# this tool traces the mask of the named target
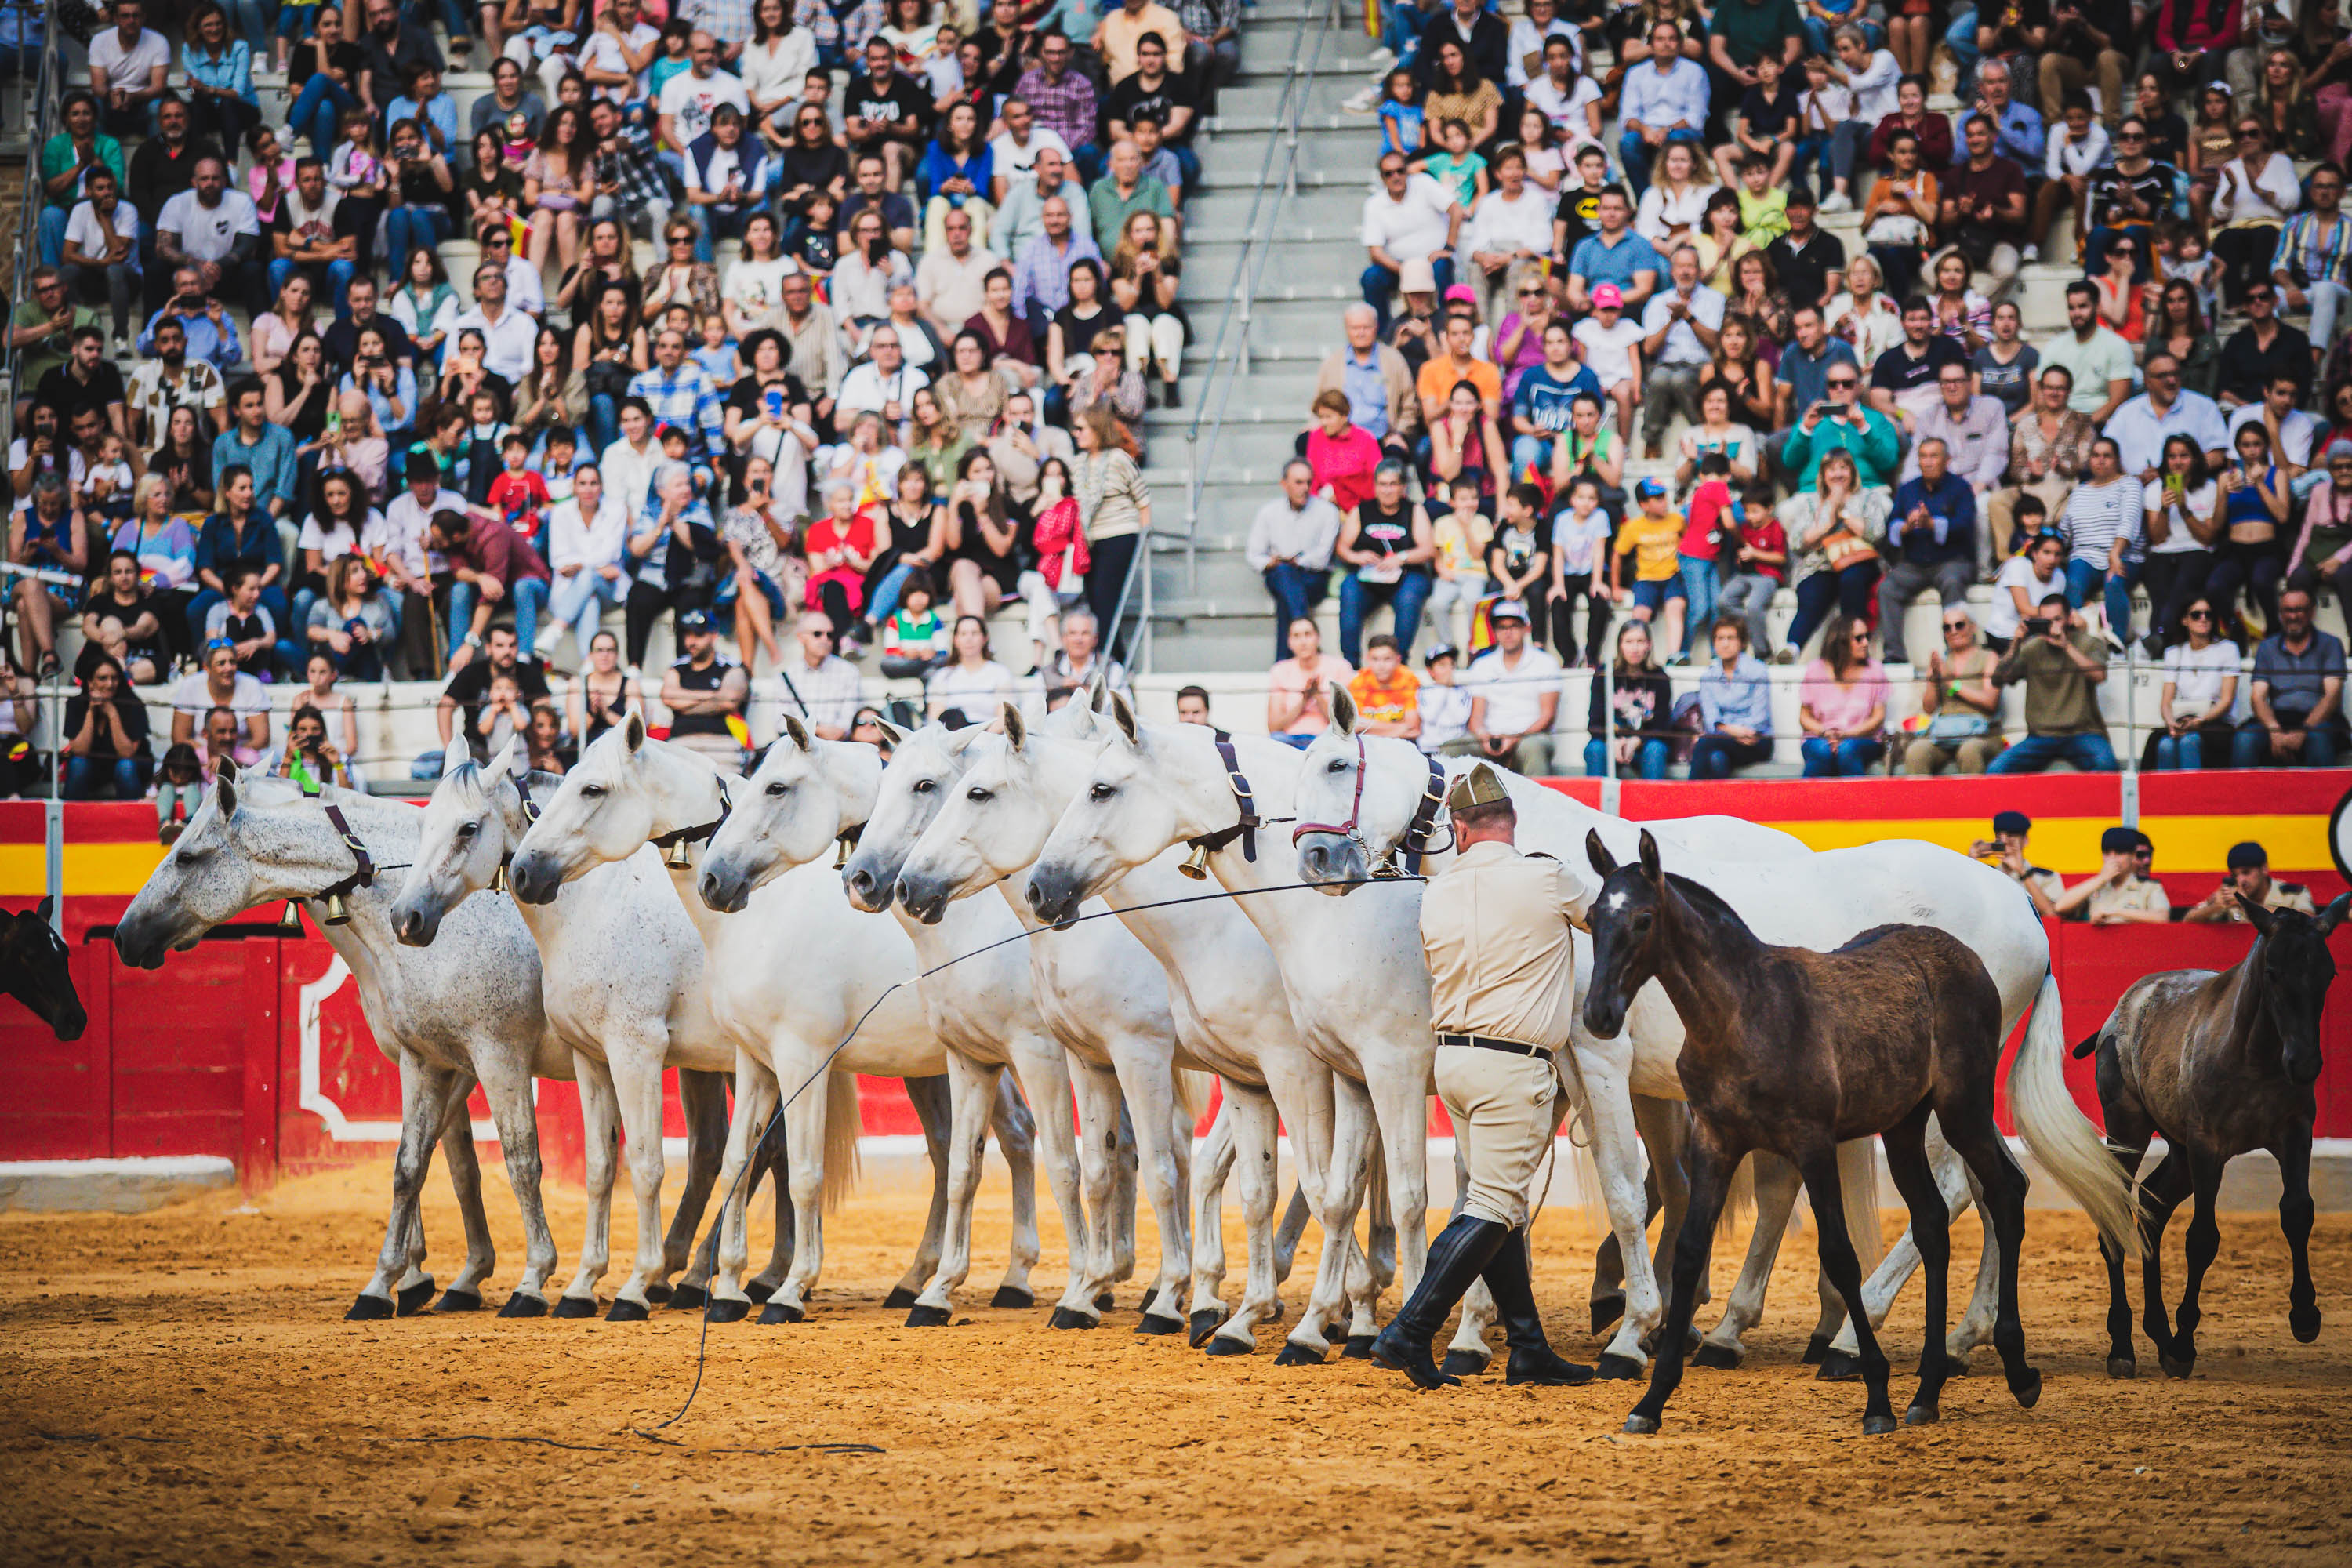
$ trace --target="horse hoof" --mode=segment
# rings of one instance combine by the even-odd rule
[[[655,1305],[663,1305],[671,1303],[675,1292],[673,1287],[666,1283],[646,1286],[645,1293],[647,1303]]]
[[[1857,1355],[1831,1349],[1822,1358],[1817,1376],[1820,1381],[1839,1382],[1858,1380],[1862,1374],[1861,1364]]]
[[[2311,1343],[2317,1338],[2321,1326],[2321,1315],[2316,1307],[2306,1309],[2295,1309],[2290,1310],[2290,1327],[2294,1339],[2300,1343]]]
[[[712,1299],[705,1288],[692,1285],[679,1285],[671,1293],[667,1305],[674,1310],[686,1311],[707,1307]]]
[[[751,1304],[747,1299],[709,1298],[702,1309],[707,1321],[717,1323],[730,1323],[740,1321],[749,1316]]]
[[[1049,1318],[1048,1328],[1055,1330],[1090,1330],[1099,1327],[1099,1321],[1075,1309],[1058,1306]]]
[[[1097,1311],[1108,1311],[1115,1308],[1115,1298],[1112,1292],[1106,1290],[1094,1297],[1093,1305]]]
[[[1727,1346],[1712,1343],[1702,1343],[1691,1359],[1692,1366],[1721,1370],[1736,1370],[1740,1364],[1741,1357],[1739,1352]]]
[[[1892,1415],[1871,1415],[1865,1416],[1863,1425],[1864,1436],[1879,1436],[1892,1433],[1896,1430],[1896,1422]]]
[[[345,1314],[345,1321],[363,1321],[389,1320],[395,1316],[395,1310],[393,1302],[387,1298],[361,1294]]]
[[[1372,1342],[1376,1335],[1349,1335],[1340,1354],[1343,1360],[1370,1360]]]
[[[482,1299],[477,1291],[452,1289],[443,1292],[430,1310],[436,1313],[457,1313],[478,1311],[483,1308]]]
[[[1253,1342],[1232,1336],[1213,1334],[1207,1340],[1204,1353],[1213,1357],[1247,1356],[1254,1353],[1255,1348]]]
[[[1596,1299],[1591,1304],[1591,1332],[1595,1336],[1599,1336],[1623,1315],[1624,1301],[1622,1294]]]
[[[748,1298],[756,1302],[765,1303],[772,1295],[777,1287],[773,1284],[755,1279],[746,1284],[745,1292]]]
[[[1305,1344],[1295,1342],[1286,1342],[1283,1350],[1277,1354],[1276,1366],[1315,1366],[1324,1364],[1325,1352]]]
[[[2031,1410],[2038,1404],[2042,1389],[2042,1375],[2038,1370],[2028,1369],[2020,1378],[2012,1381],[2011,1391],[2021,1408]]]
[[[1905,1424],[1916,1426],[1932,1424],[1939,1420],[1939,1409],[1937,1405],[1915,1401],[1907,1409],[1904,1418]]]
[[[1192,1348],[1201,1349],[1226,1320],[1226,1314],[1218,1308],[1204,1308],[1192,1312],[1190,1320],[1189,1342]]]
[[[2137,1366],[2135,1358],[2125,1356],[2110,1356],[2107,1361],[2107,1373],[2111,1379],[2126,1380],[2137,1378]]]
[[[919,1299],[917,1292],[904,1286],[898,1286],[892,1289],[885,1298],[882,1305],[885,1310],[906,1310],[913,1307]]]
[[[1142,1316],[1135,1331],[1138,1335],[1160,1336],[1186,1334],[1188,1324],[1181,1319],[1148,1312]]]
[[[623,1298],[615,1300],[606,1315],[605,1321],[614,1322],[633,1322],[648,1321],[649,1313],[646,1304]]]
[[[1443,1374],[1452,1376],[1479,1375],[1487,1371],[1492,1360],[1490,1352],[1449,1348],[1439,1369]],[[1356,1342],[1351,1338],[1349,1344],[1352,1347]]]
[[[784,1302],[770,1300],[757,1321],[761,1325],[773,1325],[797,1323],[804,1321],[805,1312]]]
[[[951,1312],[950,1309],[927,1305],[919,1302],[909,1311],[904,1326],[910,1328],[922,1328],[946,1326],[951,1321]]]
[[[435,1282],[428,1277],[400,1291],[394,1299],[397,1317],[407,1317],[422,1311],[433,1299],[436,1289]]]
[[[2187,1379],[2192,1375],[2194,1369],[2194,1358],[2178,1359],[2168,1353],[2160,1352],[2158,1358],[2160,1365],[2167,1375],[2178,1379]]]
[[[1007,1285],[1001,1285],[989,1301],[990,1308],[1003,1310],[1032,1310],[1035,1304],[1033,1293],[1026,1289]]]
[[[1804,1364],[1820,1365],[1830,1352],[1831,1340],[1829,1336],[1816,1333],[1810,1338],[1807,1348],[1801,1359]]]
[[[540,1296],[518,1292],[510,1297],[498,1313],[498,1317],[517,1319],[543,1317],[548,1315],[550,1310],[547,1302]]]
[[[1643,1364],[1630,1358],[1612,1353],[1605,1353],[1599,1357],[1595,1364],[1595,1377],[1606,1380],[1638,1380],[1643,1374]],[[1648,1430],[1656,1429],[1654,1422]]]
[[[1659,1431],[1660,1426],[1658,1419],[1635,1413],[1628,1415],[1622,1430],[1630,1435],[1654,1435]]]
[[[560,1298],[553,1310],[552,1316],[558,1319],[593,1319],[596,1315],[596,1302],[593,1297],[567,1295]]]

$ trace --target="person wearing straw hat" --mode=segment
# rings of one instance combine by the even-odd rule
[[[1466,1161],[1468,1185],[1461,1212],[1432,1243],[1420,1286],[1371,1345],[1372,1360],[1428,1389],[1459,1382],[1433,1363],[1429,1342],[1473,1281],[1484,1279],[1495,1299],[1509,1347],[1507,1383],[1561,1386],[1586,1384],[1594,1373],[1550,1352],[1534,1300],[1528,1259],[1528,1191],[1559,1119],[1559,1089],[1554,1054],[1567,1044],[1574,994],[1569,883],[1557,861],[1515,847],[1516,811],[1497,773],[1483,761],[1454,780],[1445,795],[1458,855],[1424,889],[1420,918],[1438,1042],[1433,1077]]]

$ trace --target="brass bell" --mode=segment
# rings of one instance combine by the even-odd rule
[[[1404,875],[1392,851],[1381,855],[1374,863],[1370,872],[1370,879],[1399,879]]]
[[[488,891],[494,894],[509,891],[509,880],[507,863],[502,860],[495,869],[488,884]]]
[[[845,868],[851,855],[854,841],[845,837],[836,839],[836,858],[833,868],[838,871]]]
[[[1177,868],[1181,874],[1196,881],[1205,880],[1208,877],[1208,863],[1211,851],[1206,843],[1195,843],[1189,857]]]
[[[687,869],[692,867],[691,852],[688,841],[680,837],[669,846],[665,857],[665,866],[674,869]]]
[[[304,931],[300,900],[289,898],[286,902],[276,928],[280,933],[298,937],[303,934]]]
[[[324,911],[320,922],[323,926],[333,927],[345,925],[351,922],[352,917],[342,895],[338,892],[327,894],[324,902]]]

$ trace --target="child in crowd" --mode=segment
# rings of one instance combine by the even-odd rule
[[[1713,625],[1722,557],[1736,527],[1737,506],[1731,487],[1728,458],[1722,450],[1713,450],[1699,458],[1696,484],[1688,499],[1685,525],[1678,546],[1678,559],[1685,597],[1687,636],[1694,642]]]
[[[1775,513],[1771,485],[1760,481],[1750,484],[1730,523],[1727,538],[1736,537],[1733,571],[1719,591],[1717,605],[1720,613],[1740,616],[1748,628],[1751,649],[1759,659],[1769,661],[1771,655],[1766,617],[1773,598],[1786,578],[1787,551],[1785,532]]]
[[[1420,726],[1417,741],[1424,752],[1434,753],[1450,742],[1465,739],[1472,709],[1472,696],[1454,682],[1458,658],[1455,647],[1441,643],[1424,654],[1424,668],[1415,700]]]
[[[707,450],[698,448],[689,453],[689,440],[687,431],[677,426],[665,423],[661,427],[660,443],[667,459],[688,464],[692,477],[697,499],[708,500],[715,482],[715,473]]]
[[[123,437],[110,431],[101,440],[100,460],[85,469],[82,480],[86,508],[95,510],[113,523],[131,520],[135,480]]]
[[[1580,476],[1570,485],[1566,502],[1553,514],[1551,540],[1552,575],[1549,597],[1556,606],[1551,630],[1563,661],[1577,668],[1597,668],[1606,652],[1606,633],[1612,618],[1608,583],[1600,566],[1612,542],[1612,521],[1601,506],[1599,480],[1588,476]],[[1586,628],[1582,656],[1579,657],[1573,633],[1573,611],[1580,602],[1585,608]]]
[[[1584,361],[1615,406],[1618,432],[1629,435],[1635,427],[1633,409],[1643,381],[1641,357],[1644,331],[1641,324],[1623,316],[1622,291],[1615,284],[1601,283],[1591,290],[1592,312],[1574,326],[1571,335],[1583,349]]]
[[[547,493],[543,508],[549,510],[573,499],[573,471],[576,461],[577,436],[569,426],[559,426],[547,432],[538,474]]]
[[[485,760],[500,754],[509,747],[515,735],[528,731],[530,717],[516,677],[507,673],[493,674],[488,688],[486,700],[478,715],[478,728],[484,740],[477,760]]]
[[[1773,160],[1760,153],[1751,153],[1740,161],[1738,190],[1742,238],[1758,248],[1768,247],[1772,241],[1787,234],[1790,227],[1787,213],[1788,192],[1772,181]]]
[[[1539,647],[1545,640],[1547,625],[1545,584],[1549,575],[1550,555],[1538,527],[1544,492],[1529,482],[1510,486],[1498,496],[1499,524],[1486,548],[1486,568],[1492,591],[1498,600],[1523,604],[1527,609],[1530,635]]]
[[[1681,579],[1679,551],[1685,519],[1669,509],[1666,489],[1657,479],[1645,477],[1636,487],[1637,510],[1626,518],[1619,531],[1611,561],[1611,594],[1617,604],[1632,605],[1633,617],[1646,621],[1664,619],[1656,644],[1676,651],[1667,662],[1682,663],[1681,647],[1685,593]],[[1622,579],[1626,556],[1634,556],[1634,580],[1629,587]]]
[[[1418,81],[1410,68],[1400,68],[1391,71],[1386,79],[1386,96],[1377,110],[1381,137],[1381,157],[1395,153],[1411,160],[1421,157],[1427,143],[1424,113],[1420,104]]]
[[[1184,169],[1174,150],[1164,144],[1164,130],[1160,121],[1149,114],[1138,114],[1130,123],[1131,135],[1142,161],[1139,178],[1159,180],[1166,186],[1171,205],[1181,215],[1186,194]]]
[[[1458,644],[1467,639],[1470,618],[1487,591],[1485,563],[1493,531],[1491,522],[1479,510],[1478,486],[1466,479],[1454,483],[1444,503],[1448,509],[1434,519],[1433,529],[1435,577],[1426,608],[1437,634]]]
[[[468,500],[478,505],[487,503],[490,487],[505,469],[507,460],[501,458],[513,429],[499,417],[499,396],[486,386],[477,389],[467,402],[468,421],[461,442]]]
[[[485,504],[537,549],[543,550],[542,530],[553,500],[543,477],[529,466],[530,439],[520,432],[509,431],[499,446],[504,468],[488,486]]]
[[[1357,732],[1414,739],[1420,734],[1418,695],[1421,684],[1403,659],[1395,636],[1377,633],[1367,640],[1364,649],[1364,667],[1350,679],[1348,688],[1358,711]]]
[[[703,371],[722,395],[730,390],[740,373],[738,358],[738,344],[729,337],[725,318],[719,312],[709,312],[701,318],[698,345],[690,351],[690,357]]]
[[[159,840],[167,847],[177,839],[205,799],[206,784],[201,761],[192,744],[182,742],[172,745],[165,752],[159,766],[154,787],[154,797],[159,827]]]
[[[1440,122],[1436,135],[1441,151],[1428,154],[1408,166],[1413,172],[1425,173],[1437,181],[1466,213],[1488,189],[1487,160],[1473,151],[1468,125],[1456,118]]]
[[[211,606],[206,617],[205,640],[226,639],[234,646],[240,671],[266,682],[275,679],[275,647],[278,634],[269,610],[260,604],[260,572],[249,565],[235,565],[225,573],[228,598]]]
[[[1805,58],[1806,89],[1801,96],[1792,177],[1802,180],[1811,169],[1813,188],[1826,194],[1819,209],[1824,213],[1852,210],[1853,203],[1844,182],[1834,180],[1831,147],[1837,126],[1853,117],[1853,97],[1851,89],[1831,79],[1829,60],[1817,53]]]
[[[934,606],[935,588],[928,574],[919,571],[909,574],[901,589],[899,607],[883,625],[880,640],[883,674],[892,679],[918,679],[950,656],[949,627]]]

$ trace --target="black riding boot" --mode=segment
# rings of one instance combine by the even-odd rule
[[[1532,1289],[1525,1228],[1512,1231],[1488,1262],[1482,1276],[1495,1300],[1510,1352],[1506,1381],[1509,1385],[1573,1386],[1591,1381],[1594,1369],[1559,1358],[1549,1346]]]
[[[1453,1220],[1430,1245],[1425,1271],[1415,1292],[1372,1342],[1370,1355],[1376,1363],[1391,1370],[1402,1370],[1423,1389],[1459,1384],[1460,1379],[1439,1372],[1429,1349],[1433,1335],[1471,1284],[1480,1278],[1510,1233],[1503,1225],[1465,1215]]]

